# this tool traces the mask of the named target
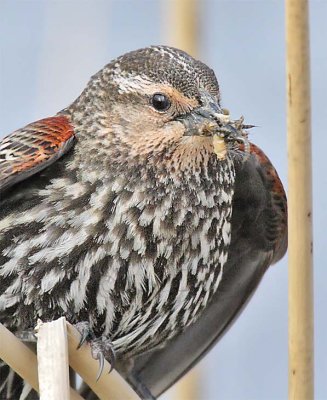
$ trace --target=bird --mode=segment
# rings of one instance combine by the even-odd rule
[[[158,45],[129,52],[112,61],[92,77],[79,97],[55,116],[42,119],[17,130],[0,140],[0,322],[19,337],[33,330],[38,319],[50,321],[63,316],[80,329],[82,339],[90,342],[95,358],[116,356],[118,367],[142,398],[156,398],[198,361],[226,331],[252,295],[267,268],[285,254],[287,246],[287,202],[283,186],[273,165],[261,149],[248,140],[248,128],[241,118],[233,120],[221,104],[220,88],[213,69],[179,49]],[[5,378],[0,385],[0,395],[9,400],[18,398],[35,399],[35,392],[27,390],[23,381],[2,362],[0,372]],[[133,364],[126,373],[124,367],[131,359]],[[192,345],[193,351],[184,351],[187,343]]]

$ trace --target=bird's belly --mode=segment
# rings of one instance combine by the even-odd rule
[[[164,213],[166,218],[161,217],[160,221],[152,220],[151,224],[133,229],[134,235],[132,241],[120,248],[120,252],[125,250],[128,254],[127,261],[122,261],[121,256],[113,255],[113,263],[117,268],[107,269],[113,283],[119,281],[117,292],[113,291],[108,278],[102,277],[103,284],[101,292],[103,297],[99,296],[98,301],[105,309],[104,333],[111,336],[117,352],[135,353],[160,345],[181,331],[196,319],[217,289],[223,273],[223,267],[227,259],[230,236],[230,224],[231,208],[215,206],[210,208],[198,207],[196,212],[192,208],[190,213],[186,209]],[[138,253],[140,243],[144,243],[142,255]],[[105,281],[110,287],[109,291]]]
[[[205,265],[199,260],[196,275],[192,269],[192,263],[186,264],[179,268],[176,274],[164,280],[161,284],[144,303],[138,307],[136,303],[131,303],[131,308],[127,309],[121,318],[121,320],[112,336],[114,347],[118,353],[126,353],[132,355],[146,351],[157,346],[161,346],[174,336],[184,330],[184,328],[196,320],[217,289],[221,280],[223,273],[223,263],[217,262],[210,262]]]
[[[64,314],[72,323],[89,320],[97,335],[104,334],[110,337],[119,352],[137,352],[160,345],[195,320],[218,286],[227,257],[230,240],[230,228],[232,192],[232,180],[223,185],[221,175],[209,180],[204,187],[185,185],[183,190],[176,192],[163,183],[161,187],[143,187],[124,177],[120,181],[94,188],[89,193],[80,182],[66,182],[67,178],[53,180],[51,185],[39,192],[40,200],[25,212],[16,211],[5,216],[0,227],[0,251],[2,258],[0,262],[0,315],[11,316],[14,325],[23,329],[32,327],[38,317],[49,320]]]

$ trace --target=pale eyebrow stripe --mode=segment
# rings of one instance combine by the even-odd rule
[[[157,92],[164,92],[179,104],[184,108],[188,108],[191,109],[199,106],[198,100],[196,98],[192,99],[187,97],[178,91],[173,87],[169,84],[157,83],[152,82],[148,77],[140,75],[134,75],[124,76],[121,74],[115,73],[112,78],[113,82],[118,86],[119,93],[137,93],[145,95],[150,96]]]

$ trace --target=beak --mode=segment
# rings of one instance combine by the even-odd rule
[[[252,125],[243,125],[244,118],[242,117],[237,120],[231,120],[230,116],[228,111],[221,108],[211,96],[207,93],[202,93],[201,100],[202,102],[202,106],[185,115],[181,116],[178,120],[184,124],[185,128],[184,136],[203,136],[212,137],[216,135],[224,139],[225,142],[233,144],[238,143],[244,144],[245,152],[249,151],[248,133],[243,130],[255,127]]]

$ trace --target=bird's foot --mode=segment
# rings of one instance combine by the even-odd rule
[[[34,343],[36,343],[37,340],[34,329],[30,329],[30,330],[17,331],[15,334],[15,336],[21,340],[21,341],[29,343],[29,342]]]
[[[115,366],[116,356],[114,348],[112,343],[110,339],[106,336],[96,337],[93,331],[88,322],[80,322],[74,325],[81,335],[81,339],[77,348],[79,349],[85,342],[89,343],[91,347],[91,351],[93,358],[99,361],[99,368],[96,380],[98,380],[103,372],[105,358],[110,363],[111,367],[109,373],[112,371]]]

